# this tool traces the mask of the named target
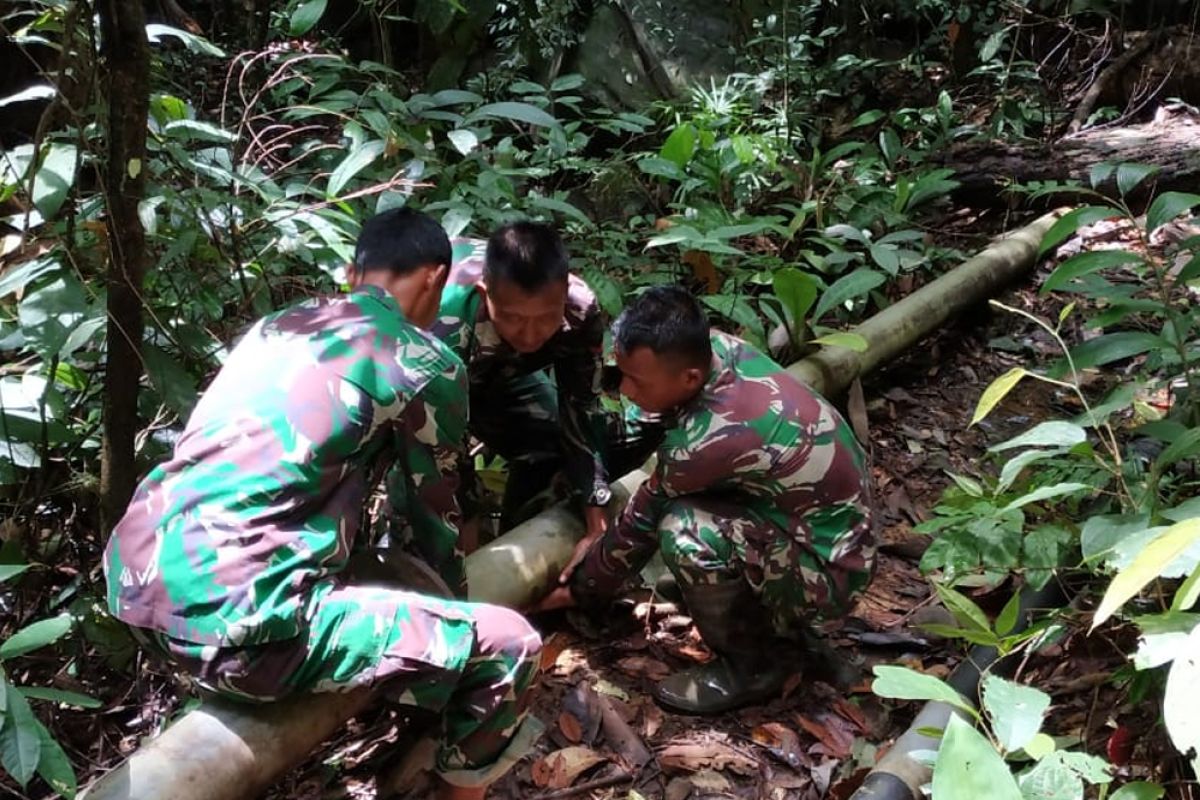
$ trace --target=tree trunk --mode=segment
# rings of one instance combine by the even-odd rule
[[[106,0],[99,5],[107,79],[108,116],[107,121],[108,148],[102,172],[106,203],[109,258],[107,277],[107,347],[103,407],[103,435],[101,451],[100,526],[106,536],[125,509],[135,487],[134,442],[138,427],[137,403],[139,382],[143,371],[140,350],[142,335],[142,308],[141,291],[146,260],[144,231],[138,215],[138,205],[144,194],[146,139],[149,92],[149,53],[145,30],[145,18],[141,0]]]
[[[1114,164],[1128,162],[1155,165],[1161,171],[1141,187],[1143,197],[1152,187],[1156,192],[1200,190],[1200,118],[1187,111],[1176,112],[1163,109],[1153,122],[1128,127],[1091,129],[1059,140],[1051,145],[1022,147],[1001,144],[967,145],[951,150],[943,163],[956,171],[955,179],[962,183],[955,192],[956,199],[979,204],[1006,202],[1008,196],[1001,191],[1011,182],[1058,181],[1074,180],[1084,187],[1091,186],[1090,176],[1093,166],[1106,162]],[[1108,196],[1120,197],[1114,174],[1094,188]],[[1056,199],[1072,194],[1065,189]]]

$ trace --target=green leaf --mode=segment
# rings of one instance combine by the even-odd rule
[[[1068,259],[1058,266],[1042,285],[1040,292],[1044,294],[1059,288],[1074,279],[1100,270],[1125,264],[1142,262],[1141,256],[1124,250],[1099,250],[1081,253]]]
[[[1191,749],[1200,752],[1200,715],[1195,712],[1195,691],[1200,682],[1200,626],[1191,632],[1181,651],[1174,660],[1169,672],[1163,702],[1164,721],[1171,740],[1179,752],[1186,755]]]
[[[1075,233],[1082,226],[1121,214],[1117,209],[1106,206],[1087,206],[1070,211],[1052,225],[1043,238],[1038,253],[1039,258]]]
[[[385,143],[381,140],[371,140],[361,146],[352,150],[333,172],[330,176],[326,191],[326,197],[330,199],[335,198],[352,178],[380,157],[385,152]]]
[[[82,285],[74,275],[61,268],[58,275],[52,280],[27,293],[18,307],[18,316],[23,334],[28,345],[46,360],[58,355],[72,331],[82,320],[87,310],[87,302]]]
[[[1024,368],[1014,367],[997,378],[987,387],[981,396],[969,425],[974,425],[983,420],[995,407],[1028,373]]]
[[[972,726],[959,717],[952,716],[946,728],[939,750],[932,778],[932,796],[940,800],[1022,800],[1022,795],[1007,765],[987,739]]]
[[[1021,447],[1059,447],[1070,448],[1087,440],[1086,429],[1072,423],[1061,421],[1050,421],[1041,423],[1023,434],[988,448],[989,452],[1000,452]]]
[[[38,212],[46,219],[52,218],[61,208],[70,189],[74,182],[77,157],[76,146],[53,143],[48,147],[34,176],[32,191],[32,200]]]
[[[1160,800],[1165,794],[1164,788],[1158,784],[1141,781],[1136,781],[1124,785],[1109,797],[1109,800]]]
[[[7,660],[53,643],[71,630],[72,623],[70,615],[64,614],[55,617],[35,622],[21,629],[0,644],[0,660]]]
[[[979,52],[979,58],[981,62],[987,62],[993,59],[998,53],[1001,46],[1008,31],[1008,27],[1002,27],[992,33],[985,41]]]
[[[17,266],[6,270],[0,278],[0,298],[12,293],[20,291],[37,279],[60,268],[58,261],[48,258],[33,259]]]
[[[77,795],[77,778],[74,769],[62,748],[42,723],[34,720],[40,745],[37,766],[37,774],[55,791],[67,800],[71,800]]]
[[[982,701],[991,723],[994,735],[1006,752],[1010,753],[1025,747],[1039,731],[1051,702],[1050,696],[1035,688],[1010,681],[989,673],[982,682]]]
[[[996,487],[996,494],[1002,494],[1011,486],[1025,468],[1038,461],[1060,455],[1066,452],[1062,447],[1053,449],[1029,449],[1014,456],[1004,464]]]
[[[233,143],[238,140],[235,134],[211,123],[188,119],[170,122],[164,126],[163,130],[166,135],[185,141],[196,141],[216,143]]]
[[[1157,166],[1134,163],[1120,163],[1116,171],[1116,180],[1119,192],[1123,196],[1129,193],[1147,178],[1159,172],[1161,168]]]
[[[41,744],[37,728],[37,722],[27,702],[19,690],[11,687],[7,693],[7,709],[3,727],[0,727],[0,764],[22,787],[26,786],[35,773],[40,756]]]
[[[1055,485],[1041,487],[1032,492],[1015,499],[1002,508],[1000,513],[1006,513],[1023,507],[1029,504],[1086,490],[1092,491],[1093,487],[1088,484],[1073,482],[1064,482]]]
[[[1171,611],[1182,612],[1190,610],[1200,598],[1200,570],[1195,570],[1176,591],[1171,606]]]
[[[542,109],[527,103],[507,101],[486,104],[478,108],[468,116],[467,121],[472,122],[487,118],[495,118],[527,123],[536,126],[551,128],[558,127],[559,121]]]
[[[1025,745],[1024,750],[1027,755],[1035,760],[1039,760],[1052,753],[1058,748],[1054,738],[1044,733],[1038,733]]]
[[[970,496],[976,498],[981,498],[984,493],[982,485],[977,481],[972,478],[949,471],[945,472],[960,489]]]
[[[1046,755],[1032,768],[1021,775],[1019,781],[1020,787],[1024,800],[1085,800],[1085,789],[1080,777],[1063,762],[1063,752],[1057,750]]]
[[[1164,224],[1171,221],[1200,203],[1200,195],[1187,193],[1173,192],[1167,192],[1158,196],[1151,205],[1146,215],[1146,233],[1152,233]]]
[[[896,248],[879,244],[870,245],[869,252],[873,261],[881,268],[890,275],[894,276],[898,273],[900,266],[900,261]]]
[[[1200,538],[1200,518],[1179,522],[1169,527],[1144,547],[1133,563],[1119,573],[1111,583],[1095,613],[1092,626],[1093,630],[1105,621],[1147,584],[1161,575],[1166,568]]]
[[[793,267],[787,267],[775,271],[772,275],[772,290],[786,310],[795,329],[799,329],[803,327],[806,316],[816,299],[818,291],[817,283],[812,277]]]
[[[1196,427],[1187,430],[1167,447],[1155,460],[1155,468],[1161,470],[1196,454],[1200,449],[1200,427]]]
[[[142,355],[148,380],[157,392],[163,404],[182,418],[189,416],[198,399],[198,391],[194,378],[176,359],[160,348],[147,342],[143,344]]]
[[[53,98],[57,94],[57,90],[52,86],[48,84],[39,84],[27,88],[10,95],[0,98],[0,108],[11,104],[29,101]]]
[[[587,227],[594,227],[594,222],[578,208],[570,203],[559,199],[537,195],[531,195],[527,198],[530,205],[536,208],[556,212],[575,220]]]
[[[1002,637],[1008,635],[1014,628],[1017,622],[1020,609],[1020,592],[1014,592],[997,617],[995,623],[995,630],[996,634]]]
[[[189,52],[220,58],[226,56],[224,51],[204,38],[186,31],[163,24],[148,24],[145,28],[148,41],[152,43],[159,43],[163,37],[175,38],[179,40]]]
[[[664,143],[658,156],[673,163],[682,169],[690,162],[695,151],[697,134],[694,126],[690,124],[682,124],[675,128]]]
[[[980,607],[969,598],[953,589],[936,582],[934,587],[942,603],[952,614],[962,627],[991,633],[991,626],[986,615]]]
[[[878,272],[865,268],[861,268],[844,276],[833,283],[821,296],[812,317],[814,321],[819,319],[830,310],[864,294],[884,283],[887,279]]]
[[[0,564],[0,584],[21,574],[30,568],[32,564]]]
[[[79,693],[47,687],[21,687],[20,691],[29,699],[66,704],[86,709],[93,709],[102,707],[103,703],[98,699]]]
[[[872,684],[872,692],[881,697],[904,700],[937,701],[947,703],[974,716],[978,716],[976,710],[963,696],[943,681],[933,676],[922,674],[908,668],[884,665],[878,665],[873,668],[875,679]]]
[[[865,338],[858,334],[851,332],[836,332],[813,339],[811,343],[829,346],[842,347],[860,353],[864,352],[869,348],[869,344]]]
[[[1138,648],[1133,660],[1135,668],[1139,670],[1153,669],[1174,661],[1187,647],[1189,634],[1200,625],[1200,614],[1174,611],[1158,614],[1137,616],[1132,620],[1140,631]]]
[[[1102,162],[1093,165],[1089,172],[1089,185],[1093,188],[1097,188],[1112,176],[1117,166],[1110,162]]]
[[[1071,355],[1077,370],[1103,365],[1135,356],[1158,348],[1167,349],[1171,346],[1160,336],[1146,332],[1127,331],[1101,335],[1072,349]]]
[[[466,156],[479,146],[479,141],[477,135],[472,131],[465,129],[456,129],[451,131],[447,135],[448,139],[454,147],[461,155]]]
[[[302,36],[307,33],[315,26],[326,11],[327,0],[302,0],[292,13],[289,23],[289,36]]]

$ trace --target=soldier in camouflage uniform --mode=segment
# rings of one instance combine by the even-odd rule
[[[364,500],[387,467],[405,484],[403,516],[409,521],[413,548],[465,597],[463,558],[458,546],[457,464],[466,423],[466,372],[457,356],[425,330],[436,314],[450,259],[450,242],[435,220],[414,212],[394,209],[367,221],[358,242],[349,295],[312,299],[269,316],[255,324],[231,353],[189,420],[171,458],[146,476],[107,545],[104,562],[110,611],[190,671],[209,690],[244,700],[268,701],[301,691],[346,691],[361,685],[378,685],[399,702],[441,712],[441,745],[436,765],[444,798],[478,798],[511,763],[512,749],[527,744],[526,706],[541,643],[536,632],[513,610],[356,582],[346,571],[348,559],[366,545],[359,536]]]
[[[454,244],[454,263],[433,331],[457,352],[469,368],[471,433],[507,460],[509,472],[503,505],[505,527],[520,521],[528,501],[550,485],[557,473],[564,470],[574,496],[583,501],[588,531],[595,534],[606,528],[603,507],[610,497],[609,474],[619,475],[638,465],[651,448],[614,437],[611,448],[604,445],[611,422],[599,406],[600,359],[605,327],[593,292],[581,278],[569,272],[569,259],[562,241],[552,228],[541,223],[517,222],[498,228],[486,243],[464,239]],[[473,470],[466,464],[468,507],[479,493]]]
[[[613,596],[626,578],[637,573],[659,546],[701,634],[718,659],[670,677],[658,686],[657,698],[667,706],[692,713],[715,713],[769,698],[780,689],[788,673],[781,644],[800,637],[810,618],[845,612],[852,595],[867,583],[874,559],[869,483],[863,451],[836,410],[762,353],[734,337],[710,331],[699,304],[680,287],[651,288],[630,305],[614,327],[617,362],[623,374],[621,393],[649,412],[673,412],[675,420],[658,451],[658,463],[612,530],[601,538],[582,541],[565,573],[567,583],[542,604],[546,608],[577,602],[588,606]]]

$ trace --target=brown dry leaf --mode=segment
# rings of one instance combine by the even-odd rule
[[[701,770],[689,778],[689,781],[695,789],[714,792],[726,792],[731,790],[732,786],[729,780],[721,773],[711,770]]]
[[[573,744],[577,744],[581,742],[583,738],[583,732],[581,724],[577,718],[571,713],[565,711],[560,714],[558,721],[558,725],[565,738]]]
[[[800,686],[804,680],[804,676],[802,672],[796,672],[789,676],[784,683],[782,693],[782,699],[786,701]]]
[[[757,772],[758,765],[755,760],[724,744],[713,742],[694,744],[680,744],[670,745],[662,750],[659,755],[659,763],[664,770],[696,772],[703,769],[731,770],[741,775],[751,775]]]
[[[690,781],[686,778],[680,777],[675,777],[668,784],[665,791],[665,800],[685,800],[691,795],[693,787]]]
[[[779,723],[765,723],[754,728],[751,734],[752,740],[765,748],[774,756],[793,768],[798,769],[807,764],[808,760],[804,752],[797,734],[789,728]]]
[[[709,254],[702,251],[690,250],[684,253],[683,260],[691,269],[695,277],[704,284],[707,293],[714,294],[720,291],[721,283],[714,264]]]
[[[544,672],[555,666],[559,657],[571,642],[570,638],[560,632],[555,632],[543,642],[540,659],[540,667]]]
[[[572,746],[549,754],[535,762],[531,768],[531,776],[536,784],[540,787],[552,789],[561,789],[571,786],[580,775],[600,763],[608,759],[585,746]]]
[[[870,733],[870,726],[866,717],[861,708],[842,697],[839,696],[833,699],[833,708],[838,714],[853,723],[858,730],[859,733],[866,734]]]
[[[642,736],[648,739],[653,737],[661,727],[664,720],[664,716],[662,711],[655,703],[649,702],[642,706],[642,717],[641,730]]]
[[[851,754],[854,736],[848,729],[848,724],[839,717],[825,712],[821,712],[813,716],[798,713],[794,715],[797,722],[810,734],[820,742],[827,754],[840,759],[848,758]]]
[[[646,656],[629,656],[618,661],[616,665],[621,671],[633,677],[645,678],[656,682],[664,679],[671,674],[670,668],[662,662]]]

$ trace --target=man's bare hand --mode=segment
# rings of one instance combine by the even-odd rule
[[[563,585],[556,588],[530,610],[535,613],[543,612],[566,608],[574,607],[576,603],[572,594],[568,586]]]
[[[584,560],[593,545],[604,535],[608,527],[608,521],[603,507],[590,506],[585,508],[584,513],[586,528],[585,536],[575,546],[571,558],[560,574],[559,579],[559,584],[566,584],[579,564]]]

